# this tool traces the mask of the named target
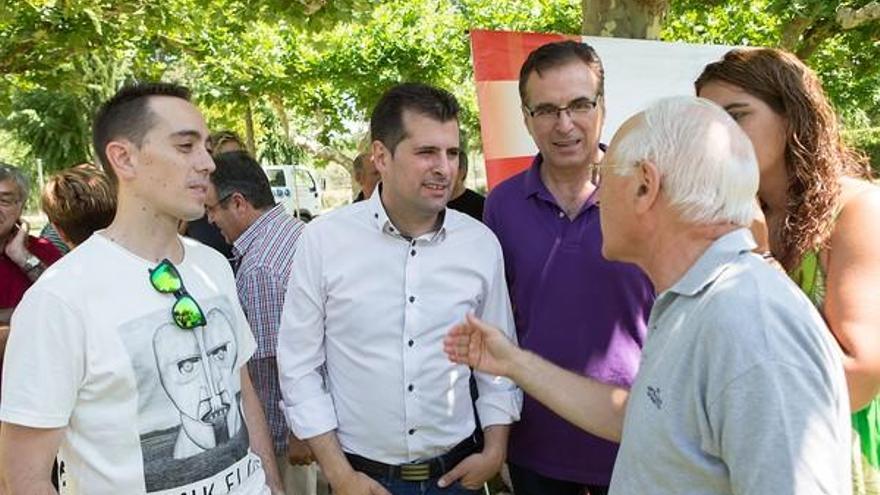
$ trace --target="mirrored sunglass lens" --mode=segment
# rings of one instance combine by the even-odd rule
[[[180,298],[173,307],[172,311],[175,322],[180,328],[191,329],[206,324],[205,316],[193,298],[187,295]]]
[[[155,269],[151,271],[150,276],[151,283],[156,290],[163,293],[172,293],[181,289],[181,279],[176,269],[171,265],[167,263],[163,263]]]

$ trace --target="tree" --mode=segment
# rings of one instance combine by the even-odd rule
[[[266,159],[348,164],[365,132],[367,114],[385,88],[401,80],[419,80],[452,89],[463,104],[462,124],[475,141],[479,138],[468,32],[470,28],[592,34],[712,43],[782,45],[809,56],[808,62],[817,70],[850,128],[880,123],[880,62],[874,44],[878,38],[877,1],[761,0],[734,3],[715,0],[523,0],[156,0],[55,2],[28,0],[0,4],[0,126],[28,151],[30,161],[40,159],[50,171],[88,158],[88,121],[95,104],[125,82],[140,79],[175,80],[191,87],[212,128],[233,128],[255,143]]]
[[[666,0],[582,0],[583,20],[582,33],[587,35],[644,39],[659,39],[661,31],[661,22],[670,3]]]
[[[754,0],[747,2],[723,2],[719,0],[583,0],[583,33],[592,35],[738,45],[758,45],[779,47],[795,53],[818,72],[828,93],[848,126],[856,128],[880,125],[880,63],[877,46],[880,35],[880,2],[876,0],[852,0],[840,1],[818,0]]]

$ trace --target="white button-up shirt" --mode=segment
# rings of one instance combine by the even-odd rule
[[[454,210],[447,210],[440,230],[410,240],[401,236],[386,214],[378,192],[369,199],[327,214],[308,224],[300,240],[283,309],[277,356],[285,413],[289,425],[299,438],[310,438],[335,429],[344,451],[389,464],[401,464],[442,455],[474,431],[475,424],[469,388],[470,368],[449,362],[443,351],[442,340],[450,328],[472,312],[516,339],[500,246],[494,234],[482,224]],[[476,406],[483,427],[518,421],[522,400],[521,391],[509,380],[476,372],[479,395]]]

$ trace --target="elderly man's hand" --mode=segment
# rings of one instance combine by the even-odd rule
[[[13,232],[7,243],[4,247],[4,252],[9,259],[21,267],[24,264],[31,253],[27,249],[26,243],[29,230],[29,224],[25,221],[21,219],[20,224],[16,224]]]
[[[480,371],[495,375],[510,376],[511,371],[516,353],[522,351],[499,330],[483,322],[473,315],[468,313],[465,321],[453,327],[448,333],[444,340],[444,350],[451,361],[469,366]]]

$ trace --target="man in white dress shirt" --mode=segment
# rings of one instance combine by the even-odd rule
[[[464,214],[445,208],[456,180],[459,150],[458,104],[450,93],[422,84],[403,84],[390,89],[378,103],[371,116],[372,156],[383,180],[371,198],[322,216],[307,227],[300,240],[282,316],[277,357],[286,418],[296,436],[307,440],[336,494],[472,494],[499,470],[505,457],[509,424],[518,419],[522,394],[508,379],[476,373],[479,396],[474,408],[469,392],[470,368],[450,363],[442,352],[442,339],[449,327],[471,312],[494,323],[515,340],[500,245],[489,229]],[[483,427],[484,447],[474,442],[475,408]],[[359,245],[358,255],[352,255],[351,245]]]

